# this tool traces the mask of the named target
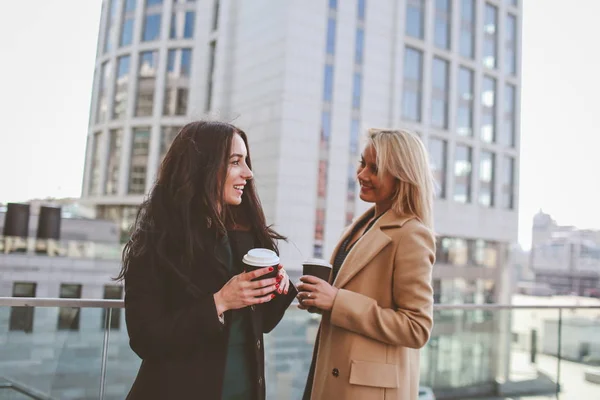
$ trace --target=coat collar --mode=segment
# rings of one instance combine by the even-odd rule
[[[368,232],[362,237],[358,241],[348,254],[342,265],[333,285],[339,288],[343,287],[379,253],[393,240],[385,232],[386,230],[402,227],[406,222],[416,217],[410,216],[400,216],[390,209],[384,213]],[[356,219],[344,233],[332,255],[331,262],[332,264],[339,249],[341,245],[354,228],[358,223],[371,215],[374,211],[374,206],[368,210],[360,217]]]

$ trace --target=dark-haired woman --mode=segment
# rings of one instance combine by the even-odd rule
[[[253,182],[247,138],[243,131],[227,123],[199,121],[186,125],[175,138],[161,165],[156,184],[138,212],[132,236],[123,253],[123,268],[118,278],[125,280],[125,299],[126,319],[131,348],[141,357],[142,363],[136,379],[127,398],[131,400],[207,399],[224,400],[244,399],[261,400],[265,398],[263,335],[274,328],[297,293],[283,268],[279,265],[277,278],[260,278],[269,270],[245,272],[241,259],[250,248],[265,248],[277,251],[276,241],[285,238],[268,227]]]

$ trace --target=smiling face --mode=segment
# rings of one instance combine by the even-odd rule
[[[360,186],[360,196],[361,200],[371,203],[375,203],[380,210],[386,210],[390,208],[396,192],[397,183],[395,178],[390,173],[378,171],[377,166],[377,154],[373,145],[369,143],[362,154],[359,167],[357,171],[357,176]]]
[[[252,172],[247,164],[247,149],[243,139],[239,134],[235,133],[232,139],[227,172],[223,194],[225,204],[232,205],[241,205],[243,192],[247,181],[253,178]]]

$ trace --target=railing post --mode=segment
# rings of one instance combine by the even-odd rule
[[[102,352],[101,357],[101,375],[99,396],[99,400],[103,400],[104,399],[106,372],[108,345],[110,333],[111,320],[112,316],[112,308],[108,307],[106,310],[104,325],[104,336]]]
[[[558,334],[558,338],[557,361],[557,368],[556,391],[556,398],[559,399],[560,395],[560,387],[561,365],[561,361],[562,353],[561,355],[562,341],[562,308],[559,308]]]

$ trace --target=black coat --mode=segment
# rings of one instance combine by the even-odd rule
[[[231,277],[226,267],[211,254],[202,256],[204,262],[192,273],[191,280],[192,287],[179,277],[165,268],[155,268],[153,256],[138,259],[131,263],[125,277],[125,313],[131,349],[143,360],[139,371],[127,400],[181,400],[192,399],[221,400],[229,332],[230,312],[225,312],[225,325],[221,324],[218,318],[213,296]],[[279,295],[269,302],[251,308],[255,362],[255,391],[257,400],[265,400],[263,334],[271,331],[278,323],[297,292],[291,284],[287,295]],[[159,272],[151,274],[151,268]],[[244,253],[249,249],[241,249]]]

